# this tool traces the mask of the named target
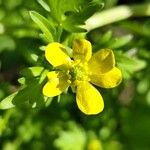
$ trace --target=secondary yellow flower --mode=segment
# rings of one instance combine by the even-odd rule
[[[102,144],[100,140],[96,139],[92,139],[91,142],[90,140],[87,146],[87,150],[103,150]]]
[[[91,84],[101,87],[106,88],[112,88],[116,86],[121,82],[122,76],[121,72],[115,65],[115,60],[114,55],[112,50],[108,49],[103,49],[96,52],[92,57],[92,50],[91,43],[84,39],[80,40],[75,40],[72,47],[73,51],[73,58],[71,58],[67,55],[65,51],[65,47],[61,44],[56,42],[50,43],[46,48],[45,52],[45,56],[47,60],[55,69],[55,71],[52,71],[47,74],[48,81],[43,88],[43,94],[46,96],[51,97],[59,95],[63,92],[70,86],[76,93],[76,101],[79,108],[82,112],[89,115],[92,114],[96,114],[102,111],[104,107],[103,99],[101,95],[97,89]]]

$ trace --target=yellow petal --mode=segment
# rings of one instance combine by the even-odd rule
[[[96,85],[104,88],[112,88],[116,86],[121,82],[122,78],[122,74],[120,70],[118,68],[114,67],[112,70],[106,73],[102,74],[98,74],[94,73],[90,75],[91,82]]]
[[[76,98],[77,104],[80,110],[84,113],[88,115],[97,114],[103,110],[104,106],[104,104],[103,99],[98,90],[89,83],[85,81],[81,81],[77,86],[77,93]]]
[[[48,81],[43,88],[43,93],[45,96],[52,97],[59,95],[64,91],[65,91],[65,90],[69,85],[68,81],[67,83],[68,78],[64,73],[60,72],[52,71],[53,72],[49,72],[47,75],[48,77]]]
[[[84,39],[79,39],[81,40],[77,39],[79,40],[75,40],[73,44],[73,57],[76,61],[78,59],[82,61],[87,61],[91,58],[92,54],[92,47],[90,42]]]
[[[92,72],[97,72],[99,74],[107,72],[111,70],[115,65],[115,60],[114,55],[112,50],[108,49],[103,49],[101,50],[100,50],[94,54],[88,63],[89,71]]]
[[[55,42],[48,44],[48,46],[46,48],[45,52],[45,56],[49,63],[53,65],[55,67],[66,64],[68,64],[71,60],[69,56],[64,53],[66,52],[63,52],[63,48],[64,49],[62,44]]]

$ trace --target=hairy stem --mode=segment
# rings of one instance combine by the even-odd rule
[[[89,31],[102,26],[113,23],[114,22],[120,21],[131,17],[150,16],[150,3],[146,3],[144,4],[132,5],[130,6],[124,5],[116,7],[106,10],[105,10],[101,12],[95,13],[93,16],[86,20],[85,25],[84,27]]]

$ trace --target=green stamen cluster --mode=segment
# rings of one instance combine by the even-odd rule
[[[88,80],[88,74],[86,64],[85,66],[83,65],[77,64],[79,65],[75,65],[74,67],[74,65],[70,68],[69,73],[71,82],[72,81],[78,80],[81,81]]]

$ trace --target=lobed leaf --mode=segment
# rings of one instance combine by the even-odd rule
[[[45,35],[47,40],[49,41],[47,42],[53,42],[54,41],[55,31],[56,33],[54,26],[53,28],[53,24],[52,26],[49,21],[44,17],[35,11],[30,11],[30,15],[32,19],[39,27]]]
[[[15,107],[15,106],[12,102],[12,101],[17,94],[19,92],[16,92],[12,94],[7,97],[0,102],[0,109],[7,109]]]

